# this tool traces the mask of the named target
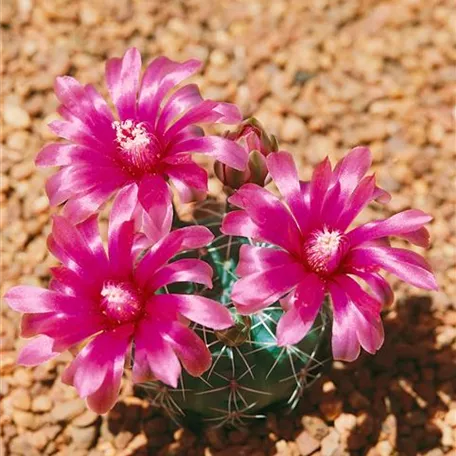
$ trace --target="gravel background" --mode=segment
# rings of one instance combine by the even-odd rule
[[[387,335],[385,346],[376,357],[364,356],[352,365],[335,364],[305,397],[299,410],[292,416],[274,415],[250,428],[233,431],[206,431],[199,435],[173,426],[160,412],[135,395],[129,382],[125,382],[121,403],[105,417],[95,416],[58,378],[70,355],[31,370],[15,366],[16,351],[22,342],[18,338],[19,317],[1,304],[1,455],[205,455],[322,455],[367,454],[371,456],[456,454],[456,307],[456,254],[454,101],[456,76],[456,9],[450,0],[402,0],[383,2],[372,0],[232,0],[144,1],[112,0],[3,0],[1,22],[3,35],[2,66],[3,127],[1,131],[3,158],[1,167],[2,293],[16,283],[46,284],[53,259],[47,254],[45,240],[49,230],[50,209],[44,191],[45,172],[35,170],[34,157],[43,144],[53,138],[45,125],[54,118],[57,102],[52,89],[54,76],[69,74],[106,92],[102,75],[106,58],[121,55],[129,45],[138,46],[146,62],[160,54],[180,60],[196,56],[205,62],[203,73],[196,79],[206,97],[237,102],[245,115],[255,114],[301,162],[302,178],[309,177],[310,167],[327,155],[334,160],[354,145],[367,144],[372,148],[379,184],[393,193],[393,200],[386,210],[377,206],[365,212],[364,219],[415,206],[435,216],[430,228],[433,244],[425,254],[435,269],[441,289],[429,295],[394,282],[398,298],[395,306],[385,316]],[[220,189],[215,182],[210,182],[214,192]]]

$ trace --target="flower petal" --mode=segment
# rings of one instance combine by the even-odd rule
[[[320,309],[324,299],[325,293],[325,286],[321,281],[316,274],[308,274],[298,285],[296,289],[293,293],[294,297],[291,308],[281,317],[277,326],[277,342],[278,346],[283,346],[296,344],[303,339],[311,328]]]
[[[291,255],[284,251],[275,249],[243,244],[240,249],[239,260],[236,270],[236,274],[241,277],[281,266],[290,265],[296,262]]]
[[[212,288],[212,278],[213,272],[211,267],[203,261],[196,259],[181,259],[160,268],[154,275],[151,280],[147,285],[147,288],[154,291],[169,284],[177,282],[192,282],[204,285],[209,288]]]
[[[112,100],[116,107],[121,120],[134,119],[136,116],[136,97],[139,87],[141,67],[141,57],[139,51],[134,48],[130,48],[125,54],[123,59],[115,58],[108,60],[106,67],[106,79],[109,92]]]
[[[437,290],[438,286],[434,276],[428,263],[419,255],[414,252],[399,248],[381,247],[370,247],[368,248],[358,248],[351,251],[346,260],[346,264],[352,268],[364,270],[374,267],[380,267],[394,274],[404,281],[419,288],[431,290]]]
[[[297,263],[280,266],[243,277],[234,284],[231,295],[233,301],[237,303],[237,309],[243,315],[261,310],[276,301],[288,292],[304,279],[305,273],[303,266]]]
[[[35,366],[46,362],[60,354],[60,352],[53,350],[53,339],[45,335],[41,335],[29,341],[25,346],[23,346],[18,356],[18,364],[26,366]]]
[[[360,351],[360,345],[356,331],[356,326],[357,322],[351,311],[351,304],[347,296],[341,287],[331,282],[328,285],[330,294],[332,299],[333,309],[332,340],[332,353],[335,360],[352,361],[358,358]]]
[[[229,198],[229,202],[244,209],[252,220],[259,228],[259,233],[263,239],[274,244],[282,247],[286,250],[292,253],[301,253],[302,243],[301,235],[296,222],[287,208],[278,198],[265,189],[253,184],[244,184],[234,195]],[[242,232],[237,235],[248,236]],[[222,230],[226,227],[224,223]],[[276,222],[280,219],[280,223]]]
[[[291,210],[300,227],[301,231],[304,232],[308,224],[308,207],[307,207],[301,191],[301,187],[296,166],[292,156],[287,152],[280,151],[275,153],[270,154],[267,158],[268,171]]]
[[[197,377],[201,376],[211,366],[211,355],[205,343],[190,329],[177,322],[173,322],[169,330],[164,337],[165,341],[169,343],[179,358],[185,370],[191,375]]]
[[[406,210],[386,219],[374,221],[360,226],[356,228],[347,234],[351,246],[353,247],[363,242],[388,236],[399,235],[414,232],[423,227],[424,224],[432,220],[432,217],[419,210]]]
[[[100,414],[105,413],[114,405],[119,392],[127,348],[130,344],[132,334],[134,329],[133,325],[125,325],[110,331],[105,331],[96,337],[84,347],[75,359],[62,375],[62,382],[75,386],[80,397],[88,397],[88,404],[90,408]]]
[[[238,170],[243,170],[246,168],[248,160],[248,154],[247,150],[235,142],[226,138],[215,136],[207,136],[201,137],[193,138],[180,142],[173,146],[170,153],[174,154],[189,153],[197,153],[206,154],[219,161],[229,166]]]
[[[33,286],[22,285],[11,288],[4,297],[9,306],[15,311],[25,313],[38,313],[55,312],[69,310],[79,306],[81,300],[73,296],[66,296],[62,294],[42,288]]]
[[[138,113],[140,118],[147,119],[154,119],[158,118],[158,113],[163,100],[169,91],[199,70],[201,66],[201,62],[195,59],[188,60],[182,63],[175,62],[165,57],[161,56],[152,61],[146,69],[141,84],[138,102]]]
[[[186,250],[204,247],[212,241],[214,237],[208,228],[201,226],[190,226],[184,228],[178,229],[171,232],[154,245],[150,251],[145,255],[136,268],[135,275],[138,285],[143,286],[151,279],[156,270],[168,262],[173,257],[177,254]]]
[[[170,232],[172,223],[173,215],[172,195],[169,186],[161,176],[156,175],[144,177],[139,184],[138,195],[139,200],[145,212],[143,216],[143,221],[142,228],[147,237],[154,243]]]
[[[166,313],[174,311],[179,313],[190,320],[212,329],[225,329],[231,326],[233,322],[231,315],[228,309],[221,304],[211,299],[201,296],[193,295],[169,294],[153,295],[148,304],[149,309],[155,309],[153,313],[159,313],[165,311]]]
[[[169,343],[164,340],[161,333],[162,328],[159,322],[152,323],[151,321],[145,320],[139,324],[135,337],[135,353],[133,369],[133,381],[136,383],[144,382],[150,380],[152,375],[157,379],[168,385],[176,389],[181,371],[181,366],[177,357]],[[165,329],[169,326],[166,322]]]
[[[394,300],[394,293],[392,289],[386,280],[381,276],[377,273],[373,272],[366,272],[356,271],[354,273],[366,282],[369,286],[375,298],[382,303],[385,308],[391,306]]]

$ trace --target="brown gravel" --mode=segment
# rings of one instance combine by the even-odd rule
[[[387,339],[384,347],[376,357],[364,356],[352,365],[335,364],[304,398],[298,411],[290,416],[270,414],[266,421],[237,431],[207,429],[199,436],[188,430],[176,429],[159,411],[148,406],[146,400],[134,396],[130,382],[125,382],[121,402],[106,416],[98,418],[58,378],[70,355],[32,370],[15,366],[16,352],[23,342],[18,338],[19,316],[1,304],[0,455],[126,455],[254,455],[357,455],[380,456],[425,454],[429,456],[456,455],[456,306],[456,252],[454,99],[456,84],[456,10],[450,0],[404,0],[380,2],[373,0],[325,0],[313,1],[273,0],[228,1],[30,0],[2,0],[2,150],[1,176],[2,283],[1,294],[16,283],[45,285],[54,259],[47,253],[45,239],[49,231],[50,210],[43,190],[47,171],[35,171],[33,160],[39,148],[53,137],[45,125],[55,118],[56,100],[52,90],[54,76],[67,73],[104,90],[103,68],[106,58],[121,55],[129,45],[138,46],[146,61],[159,54],[180,60],[196,56],[205,62],[204,73],[195,78],[206,97],[237,102],[246,116],[254,113],[300,161],[302,178],[308,177],[312,166],[327,155],[336,160],[350,147],[363,143],[372,147],[379,184],[393,193],[391,212],[415,206],[434,215],[430,228],[433,243],[426,255],[436,272],[441,291],[428,295],[394,282],[399,302],[385,315]],[[387,212],[378,207],[365,211],[363,221]]]

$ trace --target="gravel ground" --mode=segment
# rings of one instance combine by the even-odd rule
[[[435,216],[430,226],[433,245],[425,254],[435,269],[441,290],[426,295],[394,281],[398,300],[385,316],[386,344],[377,357],[364,356],[351,366],[335,363],[305,397],[294,415],[272,414],[249,429],[226,431],[207,430],[198,435],[175,427],[125,382],[121,401],[107,416],[99,417],[88,410],[72,389],[61,384],[59,376],[70,355],[31,370],[15,365],[16,351],[22,343],[18,337],[19,317],[1,304],[1,454],[22,455],[256,455],[323,455],[367,454],[371,456],[456,454],[456,305],[456,254],[454,102],[456,75],[456,11],[451,0],[400,0],[385,2],[370,0],[257,0],[243,1],[73,0],[3,0],[1,21],[3,36],[2,65],[3,127],[0,133],[4,155],[1,167],[2,293],[16,283],[45,285],[53,259],[45,250],[51,212],[44,191],[45,172],[35,170],[34,157],[42,145],[53,138],[45,125],[54,118],[57,102],[52,89],[54,76],[68,74],[104,89],[103,72],[105,58],[122,55],[128,46],[138,46],[146,61],[160,54],[180,60],[196,56],[205,62],[203,74],[196,78],[205,96],[238,103],[245,115],[255,114],[301,162],[302,178],[309,177],[310,167],[327,155],[336,160],[353,145],[368,144],[372,149],[379,183],[394,195],[387,210],[376,206],[365,213],[365,219],[415,206]],[[213,191],[220,187],[212,180]]]

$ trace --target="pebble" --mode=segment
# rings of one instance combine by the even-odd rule
[[[304,123],[299,117],[293,116],[287,116],[283,122],[283,125],[280,131],[280,139],[286,142],[292,142],[305,139],[306,133],[306,128]]]
[[[80,449],[87,449],[91,447],[95,440],[97,434],[97,430],[95,426],[93,426],[82,428],[74,426],[70,426],[68,431],[73,441],[75,448]]]
[[[298,447],[299,451],[302,456],[308,456],[313,453],[320,448],[320,442],[316,439],[307,431],[303,431],[296,437],[295,441]]]
[[[20,409],[21,410],[26,411],[30,410],[32,402],[30,395],[28,391],[24,389],[17,389],[12,392],[10,397],[12,398],[12,404],[16,409]]]
[[[51,412],[51,415],[54,420],[58,422],[63,421],[68,421],[82,414],[86,410],[86,406],[83,400],[78,398],[68,401],[55,404]]]
[[[72,420],[72,424],[77,427],[85,427],[89,426],[93,424],[98,420],[99,416],[99,415],[91,410],[85,410],[83,413]]]
[[[4,120],[7,125],[17,129],[28,129],[31,125],[31,120],[30,116],[26,110],[19,106],[6,103],[3,109],[3,116]]]
[[[318,417],[314,416],[303,416],[301,420],[302,425],[307,432],[313,437],[318,440],[322,440],[329,432],[329,428],[325,421]]]

